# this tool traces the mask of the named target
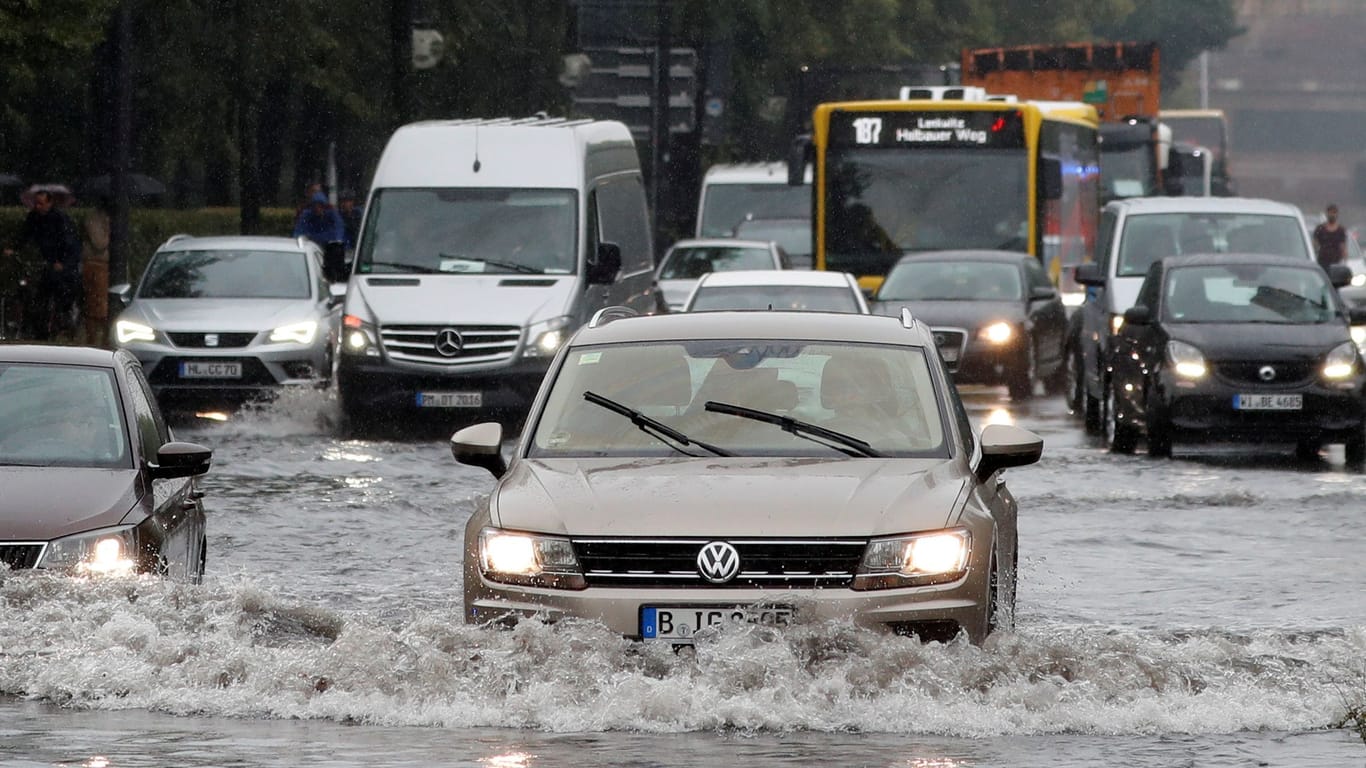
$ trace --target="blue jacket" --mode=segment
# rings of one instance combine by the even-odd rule
[[[321,214],[315,214],[312,205],[302,211],[296,220],[293,232],[294,237],[304,236],[323,246],[330,242],[341,242],[345,240],[344,224],[339,213],[334,207],[328,206],[324,207]]]

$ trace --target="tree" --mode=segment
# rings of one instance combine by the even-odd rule
[[[1184,70],[1202,51],[1220,49],[1240,33],[1232,0],[1134,0],[1134,8],[1128,15],[1102,21],[1096,25],[1096,32],[1113,40],[1155,40],[1160,45],[1163,89],[1170,89],[1177,85]]]

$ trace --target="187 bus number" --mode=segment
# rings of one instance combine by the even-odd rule
[[[882,128],[882,118],[874,117],[866,117],[853,120],[852,124],[856,132],[855,141],[859,144],[875,144],[879,142]]]

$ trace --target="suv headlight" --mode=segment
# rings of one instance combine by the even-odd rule
[[[510,532],[494,528],[485,528],[479,534],[479,560],[481,573],[489,580],[504,583],[562,589],[580,590],[587,587],[571,542],[565,538]]]
[[[1201,379],[1207,374],[1207,365],[1202,353],[1196,347],[1184,342],[1173,340],[1168,342],[1166,350],[1167,357],[1177,376],[1189,379]]]
[[[342,330],[341,351],[346,354],[371,356],[378,357],[380,353],[378,346],[378,335],[373,324],[366,322],[358,316],[347,314],[342,317]]]
[[[139,341],[153,342],[156,338],[156,332],[151,326],[127,320],[118,320],[115,325],[117,343],[124,344]]]
[[[312,344],[319,326],[315,321],[304,321],[283,326],[273,329],[269,337],[270,342],[292,342],[304,345]]]
[[[533,324],[528,328],[527,339],[527,345],[523,355],[530,358],[553,357],[570,334],[570,328],[573,318],[569,316],[559,316],[548,320]]]
[[[137,569],[139,554],[137,533],[133,527],[123,527],[86,532],[58,539],[50,543],[37,567],[46,569],[68,571],[78,575],[99,576],[125,576],[134,573]]]
[[[869,542],[851,588],[858,590],[871,590],[937,584],[955,581],[966,575],[971,549],[971,533],[965,529],[949,530],[878,539]]]
[[[1325,359],[1322,371],[1324,378],[1338,380],[1349,378],[1356,372],[1358,355],[1355,343],[1351,342],[1345,342],[1332,350]]]

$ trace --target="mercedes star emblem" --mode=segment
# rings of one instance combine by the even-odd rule
[[[435,340],[435,348],[438,353],[444,357],[453,357],[457,355],[462,351],[464,343],[463,339],[459,332],[454,329],[447,328],[437,332]]]
[[[730,581],[738,574],[740,567],[740,559],[738,551],[730,544],[726,542],[715,541],[708,543],[702,548],[697,557],[697,564],[698,570],[702,577],[709,582],[716,584],[722,584]]]
[[[1276,369],[1269,365],[1264,365],[1259,369],[1258,374],[1259,377],[1262,381],[1267,382],[1273,381],[1277,375]]]

